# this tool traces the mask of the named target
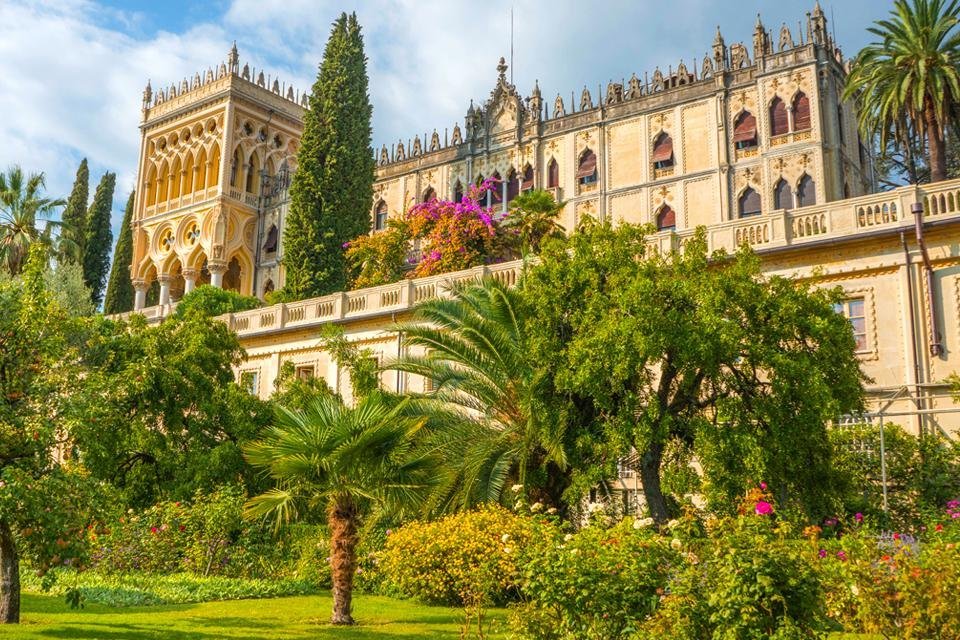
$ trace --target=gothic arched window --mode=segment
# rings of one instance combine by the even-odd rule
[[[464,192],[463,191],[463,187],[461,182],[458,179],[454,187],[454,197],[453,199],[455,203],[459,203],[462,201]]]
[[[498,172],[494,172],[491,176],[493,183],[490,193],[489,201],[491,205],[502,202],[503,198],[502,193],[502,178]]]
[[[230,181],[230,186],[236,187],[238,186],[239,172],[241,164],[240,153],[238,148],[233,155],[233,158],[231,166]]]
[[[520,187],[521,191],[525,191],[533,189],[534,183],[534,175],[535,175],[533,167],[529,164],[527,164],[524,169],[523,178]]]
[[[269,228],[265,242],[263,246],[263,251],[266,253],[273,253],[277,252],[279,236],[278,228],[274,223]]]
[[[672,138],[665,132],[661,132],[654,141],[652,159],[654,167],[656,170],[668,168],[674,166],[674,159]]]
[[[578,182],[582,185],[592,184],[597,182],[597,158],[595,153],[588,148],[580,156],[578,167],[577,176]]]
[[[757,147],[757,128],[756,119],[754,115],[747,111],[743,111],[736,119],[734,125],[734,136],[733,141],[737,149],[745,149]]]
[[[386,202],[381,199],[376,206],[374,220],[374,228],[376,231],[380,231],[386,228],[386,226],[388,215],[388,208]]]
[[[258,192],[258,186],[259,160],[257,155],[255,152],[251,154],[246,173],[245,190],[247,193],[254,194]]]
[[[658,231],[674,230],[676,227],[676,215],[673,209],[665,203],[659,210],[656,218],[656,222]]]
[[[426,203],[437,199],[436,191],[432,187],[428,187],[423,193],[422,202]]]
[[[761,212],[761,201],[759,193],[752,188],[748,187],[741,195],[738,202],[738,211],[741,218],[759,215]]]
[[[815,184],[813,180],[806,172],[801,178],[798,184],[797,198],[798,200],[798,207],[810,206],[816,204],[816,197]]]
[[[791,188],[789,184],[785,179],[781,178],[776,184],[774,188],[774,210],[785,209],[793,209],[793,196]]]
[[[547,184],[548,188],[554,188],[559,187],[559,165],[555,158],[552,157],[548,165],[548,175]]]
[[[770,113],[770,136],[777,136],[789,133],[789,119],[785,103],[779,96],[774,98],[770,105],[769,111]]]
[[[520,189],[519,178],[515,169],[511,168],[508,174],[507,179],[506,191],[507,202],[510,202],[519,195]]]
[[[809,100],[803,92],[799,92],[793,99],[793,111],[794,131],[804,131],[811,129],[811,118]]]

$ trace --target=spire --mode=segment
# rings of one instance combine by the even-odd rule
[[[539,120],[541,118],[542,106],[543,105],[541,93],[538,82],[538,80],[535,80],[535,84],[528,102],[529,108],[535,120]]]
[[[724,40],[719,26],[718,24],[716,31],[714,42],[713,41],[714,46],[724,46]],[[759,13],[758,18],[759,20]]]
[[[724,71],[727,67],[727,52],[724,40],[720,30],[720,26],[718,24],[713,45],[713,61],[714,67],[717,72]]]
[[[153,96],[152,91],[152,87],[149,79],[144,89],[142,99],[143,97],[143,109],[149,108]]]
[[[809,24],[808,30],[811,41],[818,45],[825,46],[829,45],[829,38],[827,30],[827,20],[818,0],[817,0],[812,15],[808,18]]]
[[[541,93],[538,82],[538,79],[535,80],[535,85],[530,96],[541,97]]]
[[[753,37],[753,47],[754,59],[758,60],[768,53],[772,53],[769,43],[769,37],[762,23],[760,14],[758,12]]]
[[[238,50],[236,44],[234,40],[232,46],[228,54],[227,64],[229,72],[235,74],[239,72],[239,59]]]

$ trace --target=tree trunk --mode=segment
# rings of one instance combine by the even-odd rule
[[[652,443],[640,457],[640,476],[645,500],[651,516],[657,524],[664,524],[670,519],[666,500],[663,494],[661,486],[660,470],[663,452],[663,443]]]
[[[937,119],[933,103],[928,98],[924,111],[924,119],[927,136],[930,159],[931,182],[945,181],[947,177],[946,162],[946,150],[943,129]]]
[[[354,576],[357,568],[356,549],[358,538],[358,510],[353,501],[348,498],[335,501],[328,509],[328,522],[330,530],[330,558],[332,574],[333,608],[331,622],[336,625],[354,625],[352,614],[352,593]]]
[[[18,556],[12,533],[6,521],[0,520],[0,624],[15,624],[20,622],[20,581]]]

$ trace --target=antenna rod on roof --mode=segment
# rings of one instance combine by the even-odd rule
[[[510,83],[513,84],[514,53],[514,16],[513,5],[511,5],[510,14]]]

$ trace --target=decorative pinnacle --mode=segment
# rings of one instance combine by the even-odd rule
[[[721,33],[720,26],[718,25],[716,30],[715,41],[714,39],[714,44],[722,44],[723,42],[723,38]]]
[[[507,65],[504,57],[500,57],[497,67],[500,79],[505,81],[506,77]]]
[[[535,85],[532,92],[532,95],[538,97],[542,94],[539,87],[538,80],[539,79],[535,80]]]

